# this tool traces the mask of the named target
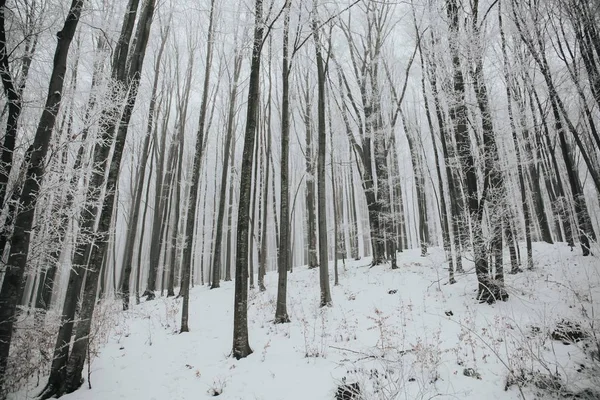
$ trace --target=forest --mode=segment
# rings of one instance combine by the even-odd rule
[[[600,399],[600,244],[600,3],[596,0],[182,0],[0,0],[0,385],[0,399],[198,398],[204,395],[240,399],[302,399],[557,398]],[[156,380],[191,381],[163,393],[142,382],[145,368],[152,368]],[[313,381],[314,388],[293,388],[299,378]],[[151,353],[155,364],[134,364]]]

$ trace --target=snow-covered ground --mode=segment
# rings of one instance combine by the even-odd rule
[[[547,376],[558,373],[570,391],[576,392],[589,385],[594,364],[582,351],[585,341],[568,345],[549,337],[556,324],[564,319],[579,321],[585,330],[598,321],[600,270],[599,248],[595,252],[596,256],[584,258],[564,245],[534,244],[535,270],[505,277],[510,299],[493,305],[479,304],[475,299],[476,280],[471,268],[453,285],[448,285],[442,251],[433,247],[424,259],[416,248],[399,255],[399,269],[392,271],[388,265],[369,268],[367,259],[340,264],[340,285],[332,288],[333,308],[319,309],[318,271],[299,266],[289,275],[288,310],[292,323],[273,325],[277,273],[267,273],[267,292],[251,290],[249,302],[249,332],[253,355],[239,361],[229,357],[232,341],[233,307],[233,282],[225,282],[216,290],[196,286],[191,292],[190,333],[178,334],[181,300],[161,298],[135,307],[132,311],[112,316],[116,324],[91,366],[91,391],[86,382],[78,392],[65,396],[64,400],[139,399],[149,400],[202,399],[218,394],[223,399],[263,400],[308,400],[335,399],[338,384],[358,382],[365,399],[505,399],[534,398],[539,389],[552,383]],[[37,392],[38,388],[29,390],[29,398]]]

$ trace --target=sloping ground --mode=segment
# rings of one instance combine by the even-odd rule
[[[399,256],[399,270],[392,271],[388,266],[368,267],[368,260],[347,263],[346,271],[340,262],[340,286],[332,288],[333,308],[319,309],[318,271],[299,267],[289,275],[288,309],[292,323],[283,325],[273,325],[276,293],[276,273],[267,274],[265,293],[251,290],[249,303],[250,341],[254,354],[239,362],[227,356],[231,349],[233,314],[233,284],[225,282],[217,291],[198,286],[191,291],[190,333],[178,334],[180,300],[160,299],[135,307],[132,311],[112,317],[116,322],[106,343],[91,365],[91,391],[86,382],[80,390],[63,398],[67,400],[138,399],[153,400],[208,398],[219,392],[222,399],[265,400],[307,400],[334,399],[340,383],[358,383],[365,399],[503,399],[534,398],[540,391],[543,398],[581,392],[583,388],[600,384],[592,381],[600,361],[589,358],[590,349],[583,349],[590,341],[552,340],[551,334],[563,319],[578,322],[583,331],[598,333],[600,262],[598,256],[584,258],[564,245],[534,244],[536,270],[506,277],[510,301],[492,305],[478,304],[475,298],[476,279],[468,262],[466,274],[457,277],[458,283],[448,286],[442,252],[434,247],[426,258],[419,257],[419,250],[406,251]]]

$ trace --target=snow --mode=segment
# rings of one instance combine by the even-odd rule
[[[447,267],[441,249],[433,248],[424,259],[417,248],[400,253],[397,271],[386,265],[369,268],[369,259],[347,262],[346,271],[340,261],[340,285],[332,288],[333,307],[319,309],[318,270],[298,266],[288,277],[288,310],[292,323],[274,325],[277,273],[269,272],[266,278],[267,291],[249,290],[249,332],[253,355],[239,361],[229,357],[232,343],[233,306],[233,282],[223,282],[221,288],[194,287],[190,292],[190,333],[178,334],[181,299],[158,298],[115,316],[116,322],[108,340],[91,366],[91,391],[86,382],[77,392],[64,396],[65,400],[136,399],[152,400],[209,398],[218,390],[222,399],[264,400],[307,400],[334,399],[337,387],[342,381],[359,383],[366,399],[509,399],[532,398],[537,390],[533,385],[513,385],[505,389],[510,370],[558,372],[572,390],[577,391],[589,384],[589,374],[577,372],[580,365],[588,362],[579,343],[567,345],[548,337],[557,321],[569,319],[591,323],[599,295],[600,259],[596,256],[584,258],[564,244],[551,245],[536,243],[534,247],[535,270],[505,277],[510,299],[493,305],[480,304],[475,300],[476,279],[467,261],[467,274],[457,276],[457,284],[447,285]],[[36,390],[31,390],[18,398],[32,397]],[[464,376],[466,368],[472,368],[474,376]]]

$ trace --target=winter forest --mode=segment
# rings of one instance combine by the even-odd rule
[[[247,400],[364,399],[600,399],[600,103],[600,3],[596,0],[184,0],[0,0],[0,399],[194,399],[217,396]]]

